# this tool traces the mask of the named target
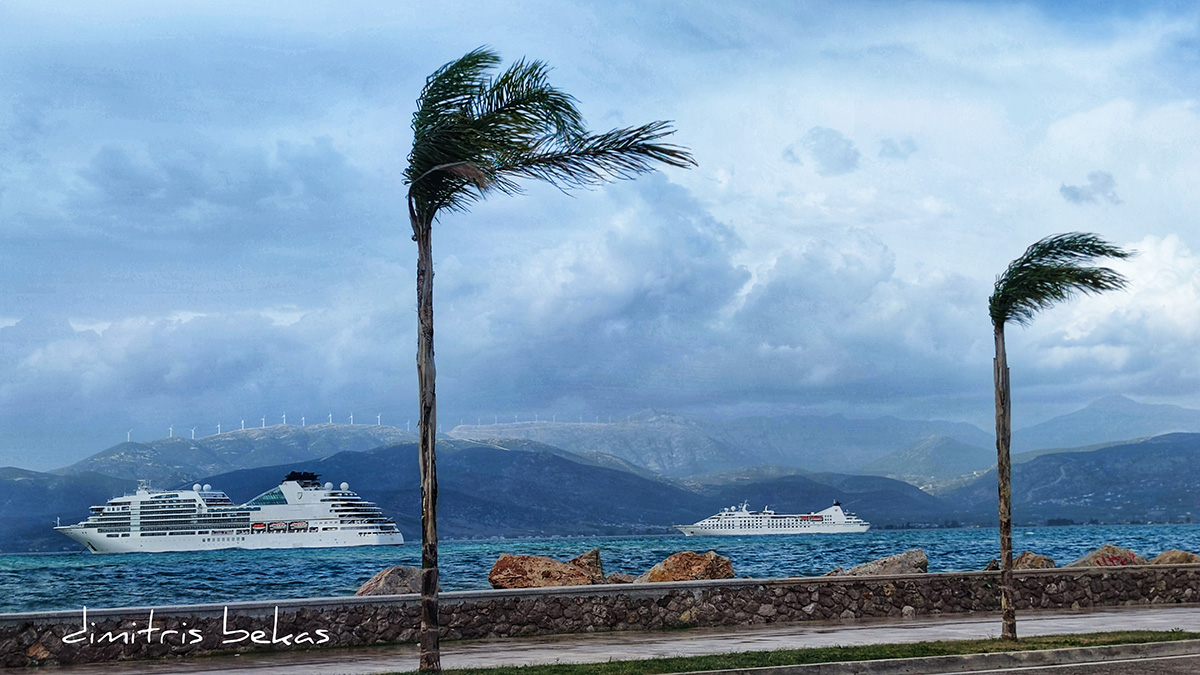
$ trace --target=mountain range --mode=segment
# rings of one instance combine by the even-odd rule
[[[797,416],[712,423],[655,412],[611,424],[543,422],[457,427],[439,441],[440,521],[446,537],[667,531],[669,525],[697,521],[722,507],[746,501],[787,513],[820,510],[836,499],[878,526],[958,521],[988,525],[994,520],[995,480],[990,439],[974,426],[945,422],[917,422],[885,418],[857,420],[836,416]],[[43,550],[73,546],[48,527],[57,516],[69,522],[85,517],[88,508],[132,488],[136,479],[150,479],[162,489],[207,481],[241,502],[273,486],[288,470],[311,470],[337,481],[346,480],[394,516],[408,537],[416,534],[418,494],[414,434],[386,426],[322,424],[304,427],[282,425],[229,432],[196,440],[175,438],[120,444],[52,473],[0,468],[0,551]],[[1155,434],[1162,429],[1200,429],[1200,411],[1109,398],[1032,428],[1024,437],[1030,445],[1055,444],[1014,455],[1014,512],[1018,523],[1030,524],[1054,518],[1116,522],[1189,519],[1200,510],[1192,493],[1200,433]],[[1112,434],[1155,437],[1135,442],[1112,438],[1084,447],[1069,447],[1075,441],[1095,441],[1100,418]],[[812,461],[817,442],[827,443],[827,457]]]

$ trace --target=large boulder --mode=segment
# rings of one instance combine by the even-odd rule
[[[1028,551],[1025,551],[1014,558],[1013,565],[1013,570],[1044,569],[1052,569],[1057,567],[1055,562],[1052,558]],[[999,559],[993,558],[987,564],[984,571],[996,571],[1000,570],[1000,563]]]
[[[386,595],[394,595],[420,593],[421,572],[419,568],[408,566],[395,566],[379,572],[361,586],[356,592],[355,596]]]
[[[1014,570],[1045,569],[1052,569],[1058,567],[1052,558],[1029,551],[1024,551],[1014,559]]]
[[[1149,564],[1145,558],[1128,549],[1123,548],[1110,544],[1106,544],[1064,567],[1072,567],[1124,566],[1131,565],[1142,565]]]
[[[585,571],[589,576],[592,584],[603,584],[607,582],[600,558],[600,552],[598,548],[595,548],[567,562],[568,565],[573,565]]]
[[[636,583],[682,581],[709,579],[727,579],[735,576],[731,560],[712,551],[702,554],[689,551],[684,551],[672,555],[655,565],[645,573],[636,578]]]
[[[610,573],[606,579],[606,583],[613,584],[624,584],[633,583],[637,577],[633,575],[624,573]]]
[[[928,558],[922,549],[912,549],[902,553],[886,557],[862,564],[840,573],[841,576],[863,576],[924,573],[928,572]]]
[[[593,570],[570,562],[561,562],[548,557],[527,555],[514,555],[506,553],[500,556],[489,573],[488,579],[493,588],[502,589],[562,586],[590,585],[594,583],[604,583],[602,574],[600,582],[596,582]]]
[[[1193,564],[1200,563],[1200,555],[1190,552],[1184,551],[1177,549],[1171,549],[1161,553],[1150,561],[1150,564]]]

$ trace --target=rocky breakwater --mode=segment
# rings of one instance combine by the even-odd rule
[[[729,579],[735,576],[730,559],[710,551],[704,554],[687,551],[676,553],[658,563],[642,575],[636,576],[620,573],[605,575],[599,549],[594,549],[566,562],[542,556],[502,554],[493,565],[488,577],[493,588],[508,589],[634,583],[647,583],[712,579]]]

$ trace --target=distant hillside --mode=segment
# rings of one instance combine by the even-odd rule
[[[204,476],[239,469],[283,464],[320,458],[344,451],[364,450],[415,439],[415,434],[389,426],[363,425],[318,424],[301,427],[297,425],[279,425],[226,432],[193,440],[175,437],[146,442],[121,443],[53,473],[68,475],[91,472],[122,478],[151,480],[156,486],[189,482]]]
[[[1111,396],[1096,401],[1081,410],[1029,427],[1014,431],[1012,445],[1013,453],[1050,448],[1073,448],[1124,440],[1150,437],[1173,432],[1200,432],[1200,411],[1172,405],[1143,404],[1122,396]]]
[[[88,516],[87,506],[103,503],[112,497],[133,489],[137,482],[90,473],[62,476],[7,467],[0,468],[0,552],[74,550],[80,546],[53,530],[56,517],[62,517],[64,525]]]
[[[1050,518],[1069,518],[1080,522],[1095,518],[1105,522],[1176,521],[1182,519],[1200,519],[1200,447],[1200,434],[1169,434],[1139,442],[1115,445],[1092,451],[1047,454],[1013,466],[1012,488],[1014,521],[1028,523],[1043,522]],[[991,470],[973,482],[944,496],[947,501],[984,518],[994,518],[997,498],[995,470]]]
[[[607,534],[642,532],[671,532],[670,525],[695,522],[727,506],[746,501],[759,508],[768,505],[780,512],[807,512],[823,509],[837,500],[876,525],[942,521],[952,517],[952,508],[904,482],[878,477],[825,474],[810,477],[786,476],[733,484],[716,484],[688,489],[667,482],[571,459],[559,450],[529,445],[517,450],[465,441],[449,441],[439,444],[439,531],[448,537]],[[405,444],[361,453],[345,453],[288,468],[318,472],[334,481],[345,480],[395,517],[406,537],[419,537],[419,484],[415,444]],[[253,496],[277,482],[285,467],[255,469],[203,479],[239,500]]]
[[[887,476],[918,485],[939,481],[943,481],[988,468],[996,464],[996,451],[991,448],[975,446],[944,436],[931,436],[920,440],[902,450],[892,453],[865,466],[862,471],[869,474]]]

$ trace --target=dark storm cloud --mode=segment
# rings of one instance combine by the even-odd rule
[[[819,174],[825,176],[836,176],[851,173],[858,168],[861,155],[852,141],[836,130],[820,126],[809,129],[801,143],[817,165]]]
[[[1059,190],[1061,195],[1068,201],[1076,204],[1097,203],[1102,200],[1110,204],[1117,205],[1122,203],[1116,192],[1116,181],[1111,173],[1104,171],[1094,171],[1087,175],[1088,183],[1082,186],[1062,185]]]

